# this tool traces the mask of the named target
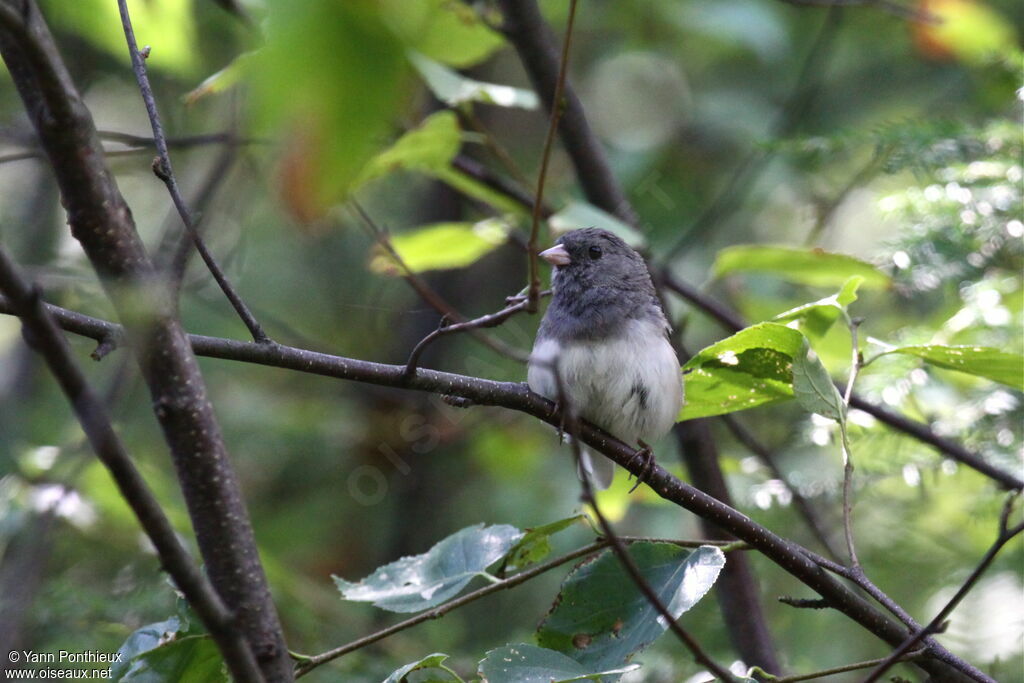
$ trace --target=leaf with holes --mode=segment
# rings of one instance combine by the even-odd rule
[[[613,552],[605,551],[596,558],[577,566],[564,581],[554,606],[537,631],[537,644],[563,653],[592,671],[615,669],[628,663],[633,656],[647,647],[667,629],[668,625],[633,582]],[[686,549],[672,544],[640,542],[629,545],[628,551],[644,578],[675,618],[687,611],[710,590],[725,563],[725,557],[720,549],[706,546],[696,549]]]

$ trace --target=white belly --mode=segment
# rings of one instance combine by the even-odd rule
[[[528,384],[532,390],[552,400],[557,400],[557,389],[550,364],[556,358],[567,396],[579,415],[633,446],[640,440],[654,442],[666,434],[675,422],[683,400],[683,386],[678,360],[660,325],[654,322],[632,321],[623,334],[614,339],[597,342],[577,341],[562,344],[550,339],[538,342],[532,351],[528,375]]]

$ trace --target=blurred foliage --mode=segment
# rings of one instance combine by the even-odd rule
[[[1020,133],[1024,6],[1009,0],[929,0],[918,5],[948,21],[925,26],[866,7],[830,11],[765,0],[581,2],[569,73],[642,222],[634,231],[582,200],[567,158],[556,146],[544,198],[554,213],[541,235],[591,223],[614,229],[658,259],[719,199],[728,207],[666,265],[738,311],[778,335],[750,345],[751,376],[792,397],[791,360],[806,361],[805,334],[822,368],[844,382],[852,359],[847,315],[860,319],[860,348],[869,360],[856,384],[863,397],[923,422],[1021,476],[1024,412],[1018,363],[1024,348],[1024,142]],[[151,73],[165,124],[172,138],[221,131],[245,134],[230,171],[216,173],[220,145],[172,149],[180,184],[191,199],[215,189],[200,210],[211,246],[275,340],[381,362],[404,362],[412,346],[439,323],[343,205],[356,197],[410,265],[467,317],[499,310],[526,282],[522,245],[530,210],[451,162],[456,155],[475,159],[525,195],[532,194],[548,119],[525,93],[531,88],[514,52],[489,25],[497,19],[492,3],[448,0],[250,0],[253,28],[208,1],[132,0],[138,42],[152,46]],[[508,410],[453,408],[434,397],[223,361],[200,361],[243,486],[290,647],[309,654],[336,647],[393,622],[372,607],[341,600],[329,576],[361,577],[478,523],[531,529],[580,512],[574,466],[550,429]],[[188,634],[173,591],[104,470],[92,461],[62,396],[20,339],[16,321],[0,316],[0,576],[15,579],[28,608],[4,619],[22,649],[114,652],[147,624]],[[779,466],[839,538],[842,466],[838,444],[845,426],[857,471],[854,528],[866,573],[918,619],[929,619],[968,574],[993,539],[1002,493],[991,481],[855,410],[836,423],[789,401],[769,401],[736,417],[778,454]],[[414,663],[441,664],[469,679],[487,654],[525,647],[570,570],[563,568],[355,652],[309,674],[308,680],[380,681]],[[68,233],[49,172],[36,160],[0,163],[0,238],[43,286],[48,300],[101,317],[111,314],[86,260]],[[100,129],[149,135],[113,1],[46,2],[42,7]],[[1002,681],[1022,681],[1020,540],[1008,546],[962,608],[943,642]],[[751,552],[771,628],[787,669],[804,672],[884,655],[877,639],[835,613],[789,609],[769,597],[806,593],[790,576]],[[184,539],[191,539],[189,520],[143,386],[122,352],[93,364],[90,343],[72,340],[93,383],[105,392],[129,449]],[[784,484],[717,425],[723,469],[738,507],[761,523],[816,550]],[[154,250],[181,228],[144,152],[109,156],[145,240]],[[620,481],[598,500],[624,533],[661,538],[696,538],[694,517]],[[423,366],[522,382],[525,369],[465,336],[450,335],[427,350]],[[745,348],[707,349],[730,335],[683,300],[665,302],[685,348],[702,363],[746,369]],[[198,264],[189,268],[181,309],[189,330],[244,339],[244,331]],[[621,681],[677,682],[700,670],[664,637],[642,653]],[[720,663],[736,659],[714,600],[703,600],[680,620]],[[0,156],[28,149],[33,138],[6,74],[0,80]],[[993,348],[998,372],[954,371],[921,349]],[[489,332],[508,345],[528,350],[538,318],[522,315]],[[544,552],[565,552],[593,539],[580,524],[544,539]],[[543,0],[545,15],[560,36],[568,3]],[[681,472],[672,439],[655,446],[660,463]],[[165,653],[138,647],[139,666],[162,667]],[[689,410],[712,406],[692,387]],[[408,669],[413,682],[442,671]],[[850,275],[868,278],[852,298]]]

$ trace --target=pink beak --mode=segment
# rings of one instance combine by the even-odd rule
[[[563,245],[559,244],[539,253],[539,256],[549,263],[554,266],[563,266],[569,264],[571,260],[570,256]]]

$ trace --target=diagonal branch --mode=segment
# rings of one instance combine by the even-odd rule
[[[682,481],[655,463],[647,466],[636,450],[581,419],[578,426],[581,441],[644,480],[659,496],[713,523],[744,541],[826,599],[830,605],[894,647],[902,643],[906,636],[905,626],[887,616],[822,569],[812,557],[813,553],[771,531],[740,512]],[[534,393],[523,383],[497,381],[421,368],[413,378],[407,378],[402,365],[391,365],[332,355],[274,343],[262,344],[198,335],[189,335],[188,340],[197,355],[268,366],[375,385],[401,388],[463,398],[476,405],[499,406],[528,414],[555,427],[561,424],[562,416],[554,403]],[[118,332],[118,325],[48,304],[47,308],[64,329],[98,340]],[[963,672],[976,669],[937,643],[928,649],[928,656],[919,663],[928,672],[949,675],[953,669]],[[0,296],[0,312],[10,312],[10,304]]]
[[[266,342],[268,337],[251,311],[235,290],[212,255],[198,231],[193,217],[180,192],[174,174],[165,136],[144,62],[146,56],[139,51],[131,23],[126,0],[118,0],[119,10],[133,68],[153,131],[153,137],[158,156],[153,165],[154,174],[163,181],[182,220],[185,229],[210,272],[256,342]]]
[[[39,292],[21,277],[5,251],[0,247],[0,291],[5,293],[12,309],[21,320],[30,345],[43,356],[66,396],[94,452],[108,470],[157,552],[162,564],[211,634],[236,680],[259,682],[262,678],[253,656],[239,630],[234,627],[232,615],[180,542],[156,498],[136,468],[123,443],[115,432],[103,403],[88,384],[60,328],[42,303]]]

